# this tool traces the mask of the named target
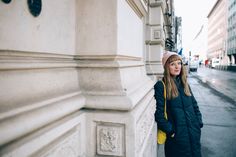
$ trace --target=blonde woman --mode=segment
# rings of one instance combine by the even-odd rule
[[[182,59],[177,53],[173,52],[166,51],[163,55],[162,62],[164,69],[164,75],[163,80],[166,86],[167,102],[166,101],[168,121],[164,116],[164,87],[161,81],[157,81],[154,87],[155,93],[156,104],[155,121],[157,122],[158,128],[167,133],[167,139],[164,146],[165,150],[165,157],[201,157],[201,146],[200,141],[201,133],[201,129],[203,126],[202,120],[202,116],[196,101],[191,90],[187,80],[187,76],[185,68],[182,64]]]

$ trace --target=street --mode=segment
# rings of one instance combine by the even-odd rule
[[[199,108],[202,113],[204,126],[202,129],[202,135],[201,139],[202,147],[202,157],[236,157],[236,151],[235,147],[236,143],[236,102],[235,104],[236,96],[236,92],[235,88],[236,84],[236,73],[228,72],[205,68],[199,68],[197,72],[191,72],[188,78],[191,87],[195,97],[198,102]],[[158,157],[164,157],[163,146],[159,147]]]
[[[192,72],[191,75],[193,76],[203,83],[204,86],[212,88],[212,89],[220,92],[222,97],[222,95],[232,103],[236,104],[236,73],[234,72],[224,71],[218,70],[202,67],[203,68],[198,68],[198,72]],[[217,92],[216,93],[217,95]]]

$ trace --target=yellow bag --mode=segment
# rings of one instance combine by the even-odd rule
[[[166,140],[166,133],[163,131],[159,129],[158,128],[157,137],[157,143],[160,144],[164,144]],[[165,119],[167,119],[166,104],[166,88],[164,82],[162,81],[164,88],[164,115]]]

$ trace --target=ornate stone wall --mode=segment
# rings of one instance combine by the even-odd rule
[[[0,15],[1,24],[0,29],[0,131],[0,156],[7,157],[26,157],[30,156],[39,157],[100,157],[104,156],[135,157],[141,157],[152,154],[155,150],[153,149],[156,144],[155,140],[150,140],[155,133],[154,117],[155,103],[153,96],[153,81],[147,76],[143,59],[144,42],[143,35],[145,29],[144,18],[148,12],[148,1],[144,0],[85,0],[73,0],[68,3],[64,0],[60,0],[56,2],[42,1],[42,12],[37,16],[31,16],[26,1],[12,1],[7,4],[0,2],[0,10],[4,10]]]

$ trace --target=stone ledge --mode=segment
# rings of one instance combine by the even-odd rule
[[[53,103],[43,107],[17,115],[14,116],[0,121],[0,133],[1,137],[0,146],[7,143],[11,141],[19,138],[46,125],[61,118],[74,112],[78,110],[84,106],[85,104],[85,99],[82,95],[77,95],[72,97],[61,101]]]
[[[76,151],[79,155],[84,154],[86,150],[85,149],[85,145],[81,144],[83,143],[81,142],[85,140],[85,130],[83,130],[85,125],[85,114],[79,111],[62,119],[44,127],[22,138],[15,141],[15,142],[0,148],[0,156],[9,157],[7,156],[17,157],[21,156],[22,157],[35,156],[33,157],[39,156],[52,152],[61,148],[66,148],[61,145],[66,139],[67,139],[71,137],[71,135],[75,135],[80,137],[77,142],[79,142],[78,145],[74,145],[78,148],[78,147],[81,149]]]
[[[153,82],[151,81],[145,81],[147,82],[143,82],[143,84],[139,85],[139,87],[130,93],[124,92],[123,95],[94,95],[96,94],[90,95],[85,95],[86,101],[86,103],[85,108],[98,109],[121,110],[119,111],[128,111],[132,110],[135,106],[137,106],[140,101],[145,97],[146,93],[149,93],[151,89],[152,91]]]

